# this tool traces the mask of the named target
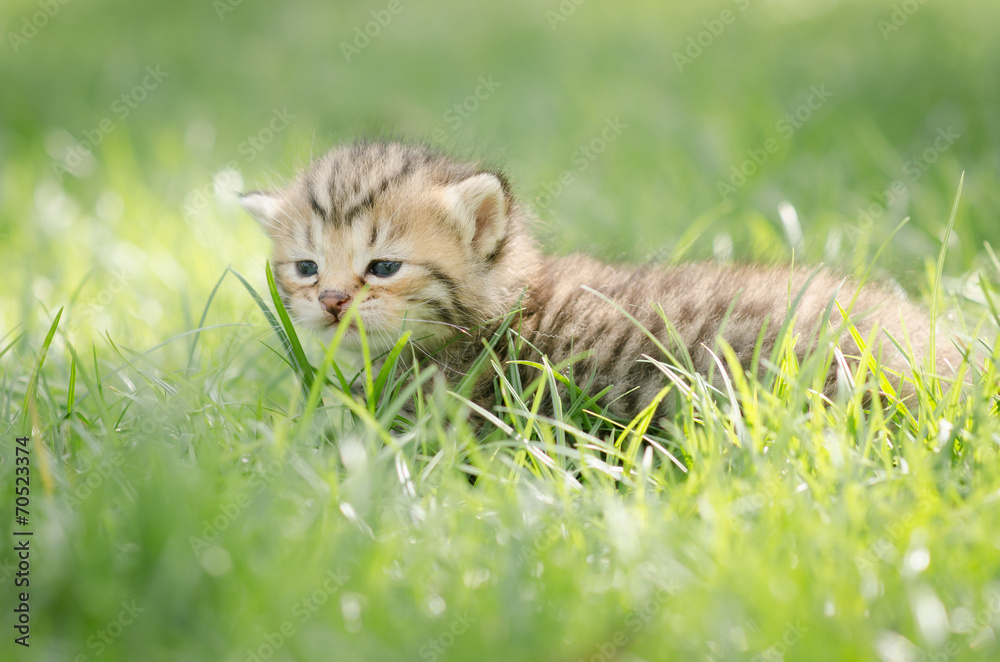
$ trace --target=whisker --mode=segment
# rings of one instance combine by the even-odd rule
[[[433,324],[437,324],[453,328],[464,333],[468,333],[469,328],[442,321],[436,320],[428,320],[404,317],[403,321]]]

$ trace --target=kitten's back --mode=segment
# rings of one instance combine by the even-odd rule
[[[790,311],[794,305],[792,334],[799,336],[794,349],[800,360],[815,347],[825,320],[828,330],[822,337],[828,341],[839,336],[839,346],[853,369],[862,352],[843,327],[842,316],[834,302],[835,297],[866,341],[876,324],[905,346],[908,341],[918,361],[929,352],[930,322],[926,312],[888,288],[871,285],[862,286],[827,270],[749,265],[728,267],[709,263],[696,263],[667,268],[610,266],[580,255],[548,260],[539,280],[530,287],[524,330],[537,348],[554,362],[588,349],[591,355],[575,366],[576,375],[595,375],[594,391],[612,385],[611,397],[620,413],[630,413],[654,397],[663,385],[663,374],[655,365],[639,360],[645,355],[664,361],[663,353],[639,324],[679,359],[686,353],[698,374],[719,373],[713,353],[721,358],[715,339],[721,335],[731,347],[745,370],[751,370],[758,339],[762,338],[760,357],[768,358]],[[883,333],[879,335],[882,365],[890,371],[906,375],[911,371],[906,359]],[[938,354],[942,371],[958,363],[957,351],[944,347]],[[831,369],[826,385],[828,394],[834,390],[836,373]],[[663,316],[675,327],[680,343],[668,332]],[[912,394],[912,387],[903,384],[902,395]],[[613,304],[589,290],[594,290],[613,300]]]

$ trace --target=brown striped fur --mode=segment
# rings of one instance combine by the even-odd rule
[[[717,372],[712,354],[720,331],[746,370],[760,369],[751,365],[757,340],[766,322],[762,355],[767,358],[791,303],[804,291],[795,313],[796,353],[801,359],[815,341],[834,294],[846,309],[858,286],[825,270],[698,263],[669,268],[609,266],[583,256],[543,258],[530,235],[531,214],[513,197],[504,176],[473,164],[453,161],[425,147],[391,142],[361,142],[330,151],[283,191],[248,193],[243,205],[264,224],[274,243],[273,264],[278,285],[296,322],[306,327],[330,334],[338,323],[317,299],[323,292],[341,292],[352,298],[377,351],[391,348],[404,330],[411,330],[416,354],[439,363],[448,379],[464,375],[501,317],[521,305],[516,326],[526,341],[555,364],[586,350],[590,354],[573,367],[582,384],[592,374],[594,392],[612,386],[607,399],[614,413],[631,416],[663,387],[664,374],[641,357],[665,358],[653,342],[619,310],[584,287],[601,292],[631,314],[675,354],[687,353],[699,373]],[[918,359],[928,354],[931,321],[924,310],[884,287],[865,285],[852,308],[852,320],[865,338],[877,323],[899,340],[908,337]],[[908,365],[888,340],[882,345],[882,361],[889,369],[906,375]],[[393,276],[379,277],[365,270],[376,260],[400,261],[402,265]],[[306,278],[297,274],[296,261],[316,261],[319,274]],[[847,358],[860,353],[847,334],[840,334],[840,346]],[[659,305],[681,339],[681,348],[672,339],[655,306]],[[939,348],[943,371],[958,358],[949,346]],[[834,306],[828,328],[839,327],[840,316]],[[824,390],[835,389],[834,366]],[[539,359],[534,349],[520,358]],[[358,340],[352,329],[347,340]]]

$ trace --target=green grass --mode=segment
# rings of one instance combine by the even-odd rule
[[[407,4],[402,11],[349,63],[340,46],[387,4],[241,3],[220,18],[211,2],[179,2],[148,7],[117,2],[66,3],[17,53],[7,35],[0,60],[0,264],[0,503],[9,515],[0,531],[0,659],[77,660],[649,660],[991,660],[1000,657],[1000,486],[997,348],[1000,89],[996,87],[1000,6],[976,0],[925,4],[884,37],[893,2],[582,3],[551,29],[553,2]],[[542,363],[532,385],[484,352],[482,366],[501,384],[495,408],[474,414],[460,384],[413,387],[440,378],[391,357],[386,371],[294,331],[271,295],[265,265],[267,240],[226,191],[279,181],[329,145],[368,133],[440,139],[442,147],[507,167],[519,195],[540,207],[539,236],[550,253],[582,250],[610,260],[663,262],[709,258],[826,264],[861,277],[894,281],[941,316],[950,332],[976,351],[963,388],[938,378],[915,356],[918,402],[906,407],[865,397],[879,381],[878,351],[831,402],[815,392],[835,354],[821,351],[798,365],[787,335],[761,379],[735,374],[725,390],[664,364],[677,417],[616,421],[604,415],[582,376]],[[31,649],[13,645],[16,436],[31,436]],[[674,58],[726,8],[736,17],[680,72]],[[69,173],[56,165],[70,143],[92,136],[106,117],[114,126]],[[122,118],[113,104],[159,65],[168,75]],[[16,0],[0,8],[0,33],[18,32],[40,5]],[[831,94],[788,136],[779,123],[825,85]],[[456,126],[448,109],[476,92],[480,77],[500,83]],[[767,159],[725,199],[718,184],[763,150]],[[578,152],[616,121],[625,125],[592,160]],[[784,224],[778,207],[788,201],[799,223]],[[573,180],[551,195],[566,169]]]

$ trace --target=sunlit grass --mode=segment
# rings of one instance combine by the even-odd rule
[[[662,396],[676,399],[676,417],[655,421],[649,409],[630,422],[613,420],[569,371],[538,363],[535,382],[522,385],[515,363],[501,364],[485,349],[483,368],[495,372],[499,406],[487,411],[442,384],[427,393],[406,386],[414,371],[395,356],[375,368],[332,348],[312,367],[285,315],[247,284],[244,295],[263,309],[270,324],[247,338],[239,325],[179,334],[155,352],[135,351],[105,336],[99,352],[72,344],[55,316],[48,339],[34,351],[36,368],[7,380],[3,410],[16,429],[31,429],[36,445],[36,520],[40,529],[36,603],[45,650],[75,652],[132,600],[143,612],[103,654],[145,650],[240,658],[287,646],[283,655],[317,657],[334,648],[346,659],[440,654],[463,660],[486,648],[500,659],[598,655],[611,644],[657,660],[668,638],[673,656],[703,655],[708,640],[719,659],[742,659],[781,644],[797,658],[868,656],[904,640],[931,652],[954,642],[967,657],[988,644],[983,633],[997,611],[995,512],[998,372],[996,351],[972,365],[968,387],[940,379],[914,360],[918,398],[908,405],[878,398],[877,364],[863,364],[833,401],[818,392],[833,354],[794,361],[795,336],[786,333],[762,376],[736,372],[723,389],[663,357],[651,357],[667,376]],[[739,365],[723,344],[718,365]],[[253,365],[270,364],[272,372],[242,372]],[[60,613],[58,634],[43,622]],[[181,366],[159,354],[195,359]],[[514,328],[497,341],[519,342]],[[856,639],[837,636],[846,627]]]
[[[378,7],[309,4],[287,8],[245,3],[220,22],[209,2],[134,9],[115,3],[67,3],[21,54],[0,57],[0,79],[11,92],[0,106],[0,487],[14,485],[14,435],[29,429],[32,439],[32,653],[37,659],[164,660],[614,660],[675,660],[991,660],[1000,655],[1000,587],[998,297],[997,90],[988,86],[1000,53],[990,31],[999,14],[988,2],[926,3],[886,40],[876,25],[892,13],[894,2],[755,2],[689,67],[678,73],[670,56],[730,4],[581,4],[553,31],[542,6],[526,1],[486,7],[409,5],[349,67],[338,48]],[[916,397],[901,404],[886,388],[877,343],[857,337],[867,356],[829,398],[820,391],[828,369],[843,359],[829,344],[800,362],[786,332],[758,376],[732,371],[727,380],[692,375],[684,356],[653,355],[675,415],[616,419],[573,364],[535,363],[522,383],[515,325],[491,339],[512,361],[485,347],[477,368],[497,385],[494,403],[471,403],[469,381],[447,383],[400,350],[369,360],[295,331],[267,282],[267,238],[236,206],[233,190],[278,181],[327,146],[370,131],[424,138],[446,126],[444,146],[507,167],[519,197],[536,202],[568,168],[574,179],[540,208],[539,236],[550,253],[582,249],[604,258],[668,264],[688,259],[823,264],[862,280],[892,280],[942,318],[941,333],[970,352],[956,379],[937,376],[928,357],[912,356]],[[173,75],[97,146],[85,169],[59,177],[53,166],[65,146],[107,117],[111,101],[157,61]],[[774,134],[775,123],[824,82],[835,95],[731,197],[721,200],[716,183]],[[454,130],[442,115],[491,74],[502,85]],[[239,146],[286,104],[297,117],[250,158]],[[618,115],[628,127],[581,171],[572,157]],[[905,168],[949,125],[961,136],[913,179]],[[13,570],[2,555],[1,623],[10,635]],[[24,0],[0,9],[11,31],[38,5]],[[737,363],[727,347],[719,345],[717,376]],[[895,180],[906,193],[883,200]],[[8,525],[0,544],[15,544]]]

